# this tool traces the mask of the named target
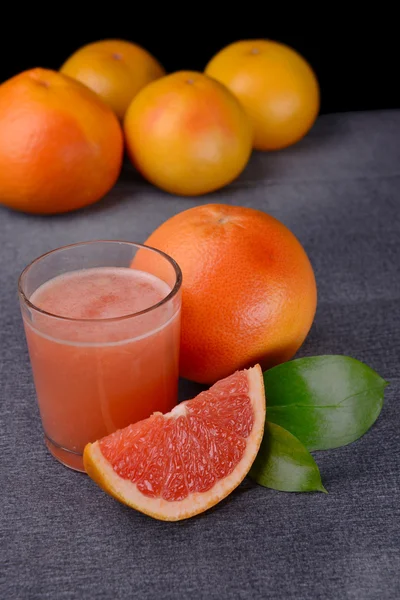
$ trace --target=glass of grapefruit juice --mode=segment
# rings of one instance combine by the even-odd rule
[[[22,273],[19,280],[20,303],[46,444],[53,456],[65,465],[76,470],[83,471],[82,453],[85,445],[129,424],[148,417],[155,411],[165,412],[171,410],[177,401],[181,299],[181,270],[174,260],[162,252],[136,243],[113,241],[91,241],[59,248],[36,259]]]

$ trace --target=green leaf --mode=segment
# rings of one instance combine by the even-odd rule
[[[378,374],[366,365],[350,357],[335,355],[295,359],[264,372],[264,378],[267,401],[267,420],[281,426],[289,431],[296,437],[310,450],[319,450],[339,447],[351,443],[367,432],[379,415],[383,405],[384,389],[387,384]]]
[[[319,469],[312,456],[302,444],[289,432],[278,425],[267,422],[262,443],[258,454],[249,473],[250,477],[262,486],[281,491],[294,492],[309,492],[316,491],[327,492],[322,484]]]

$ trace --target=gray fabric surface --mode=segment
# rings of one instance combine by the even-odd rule
[[[0,458],[0,599],[25,599],[216,598],[327,599],[385,600],[400,598],[400,461],[399,457],[400,321],[400,111],[382,112],[322,116],[309,136],[296,146],[275,154],[255,154],[243,176],[229,187],[201,199],[176,198],[154,189],[127,168],[117,186],[104,201],[86,210],[53,218],[31,217],[0,209],[0,384],[1,405]],[[158,522],[122,506],[102,493],[87,477],[62,467],[45,451],[16,294],[17,275],[31,259],[55,247],[78,241],[101,238],[143,241],[157,225],[178,211],[207,202],[223,202],[260,208],[282,220],[300,239],[314,264],[319,290],[319,303],[315,324],[299,356],[332,353],[348,354],[368,363],[390,382],[381,418],[364,438],[345,448],[315,454],[329,495],[280,493],[259,487],[247,481],[230,497],[208,513],[188,521],[174,524]],[[195,385],[182,384],[182,398],[196,392]]]

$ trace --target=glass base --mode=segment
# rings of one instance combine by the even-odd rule
[[[85,471],[83,464],[83,459],[82,454],[69,450],[57,444],[52,440],[45,434],[44,436],[46,445],[51,454],[62,464],[67,467],[73,470],[84,473]]]

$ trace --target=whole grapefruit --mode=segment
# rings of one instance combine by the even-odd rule
[[[14,209],[31,213],[60,213],[80,208],[95,202],[107,193],[114,184],[120,172],[123,155],[123,136],[118,120],[109,107],[104,104],[96,94],[80,83],[54,71],[37,68],[13,77],[0,86],[0,203]]]
[[[205,69],[205,73],[226,85],[236,96],[246,109],[253,122],[254,130],[254,147],[259,150],[271,150],[280,149],[295,143],[305,135],[314,123],[319,111],[319,85],[313,70],[303,57],[290,47],[274,41],[264,40],[248,40],[236,42],[224,48],[212,58]]]
[[[88,44],[75,52],[61,67],[61,72],[79,80],[98,94],[114,111],[118,117],[122,120],[130,103],[139,90],[149,83],[165,74],[165,70],[157,60],[145,49],[134,43],[122,40],[104,40]]]
[[[245,167],[249,159],[252,147],[252,129],[244,110],[234,96],[220,83],[200,73],[184,71],[169,75],[150,84],[135,97],[126,114],[124,128],[128,153],[134,165],[148,180],[160,188],[172,193],[191,196],[200,195],[217,189],[233,181]]]
[[[316,308],[317,292],[313,270],[305,251],[291,231],[279,221],[266,213],[249,208],[218,204],[210,204],[192,208],[173,216],[152,233],[145,243],[167,253],[179,263],[183,275],[182,294],[182,323],[180,372],[183,377],[202,383],[211,383],[241,368],[260,363],[264,370],[292,358],[303,342],[312,324]]]

